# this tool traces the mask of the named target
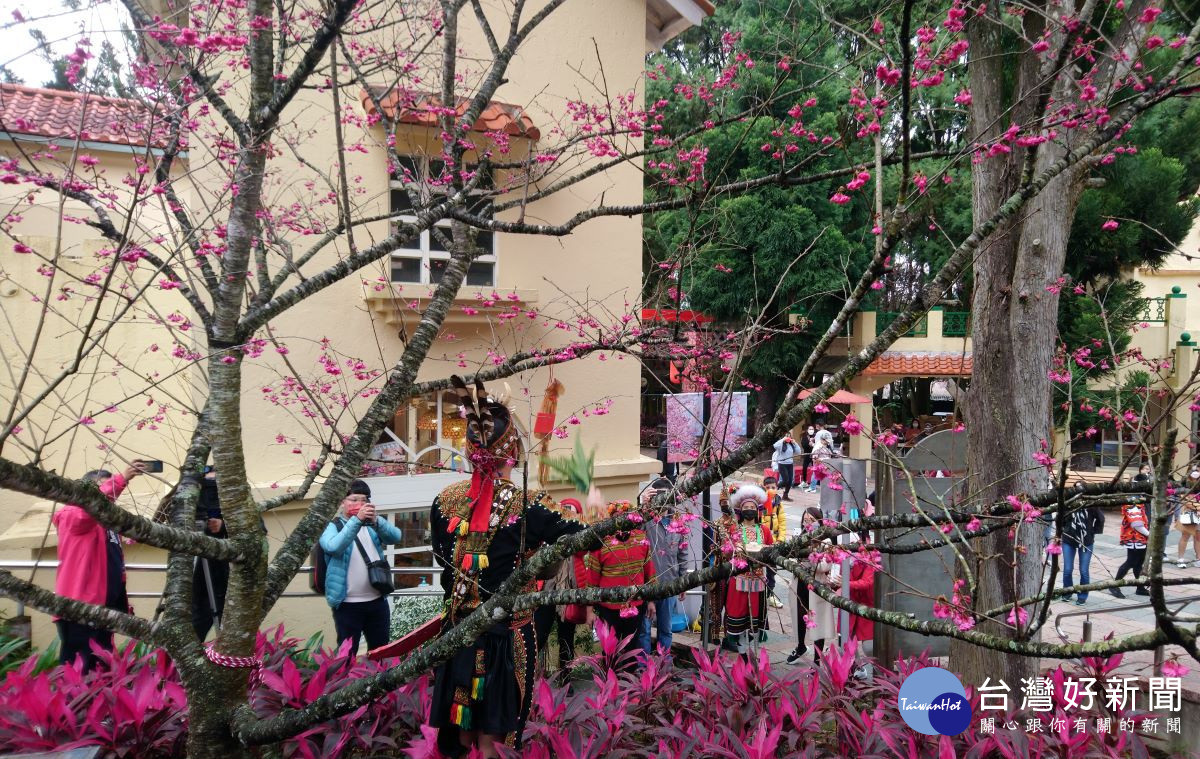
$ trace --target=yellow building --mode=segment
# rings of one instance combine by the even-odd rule
[[[1141,321],[1131,337],[1129,350],[1138,350],[1146,359],[1168,362],[1166,366],[1153,372],[1152,386],[1177,392],[1188,385],[1196,364],[1196,338],[1200,333],[1200,313],[1188,313],[1188,293],[1200,296],[1200,266],[1184,255],[1175,252],[1158,270],[1144,267],[1129,271],[1126,276],[1144,284],[1145,305]],[[848,384],[849,391],[869,398],[874,392],[902,378],[970,379],[973,366],[973,348],[969,327],[969,313],[936,307]],[[1126,476],[1135,474],[1144,454],[1139,444],[1112,428],[1098,430],[1093,453],[1095,472],[1073,472],[1072,476],[1090,479],[1109,479],[1127,462]],[[819,371],[834,371],[873,340],[896,315],[881,311],[863,311],[854,315],[846,334],[835,339],[825,359],[818,366]],[[1197,450],[1187,444],[1200,442],[1200,414],[1189,409],[1193,397],[1200,388],[1193,387],[1175,407],[1172,417],[1179,436],[1173,468],[1180,475],[1197,457]],[[847,453],[852,458],[871,459],[871,442],[865,435],[851,438]],[[1097,388],[1113,387],[1131,371],[1149,371],[1147,366],[1129,361],[1119,372],[1096,383]],[[1071,444],[1062,430],[1053,430],[1055,457],[1067,455]],[[1152,393],[1146,417],[1156,419],[1167,400]],[[853,404],[848,408],[860,420],[872,419],[872,404]],[[1193,250],[1200,246],[1200,224],[1192,230],[1180,249]]]
[[[2,252],[0,344],[10,373],[0,385],[6,404],[21,386],[19,409],[46,386],[50,397],[28,416],[22,435],[45,447],[44,466],[73,477],[97,467],[117,469],[133,457],[165,460],[165,474],[138,479],[120,503],[149,517],[173,480],[204,393],[203,370],[188,353],[199,350],[185,300],[144,268],[128,276],[128,287],[145,289],[130,312],[108,299],[98,320],[121,322],[77,374],[71,363],[91,321],[86,283],[71,280],[92,274],[110,247],[85,220],[90,209],[46,190],[27,196],[28,185],[0,184],[0,203],[21,219],[10,226],[18,243],[59,261],[51,278],[36,256]],[[368,401],[357,393],[371,382],[354,379],[356,361],[368,370],[386,370],[399,354],[447,254],[428,232],[388,261],[334,285],[273,321],[267,342],[261,355],[244,363],[242,415],[249,476],[259,499],[277,495],[299,484],[324,432],[321,414],[287,391],[280,378],[292,372],[314,378],[331,362],[343,371],[331,383],[350,398],[338,426],[347,430]],[[580,313],[638,314],[641,283],[641,220],[612,217],[585,224],[567,237],[479,235],[492,252],[474,264],[417,381],[475,370],[523,349],[567,345],[578,337]],[[613,92],[640,92],[645,54],[714,11],[706,0],[615,0],[567,3],[534,32],[509,65],[505,83],[475,128],[509,133],[515,154],[530,150],[559,120],[562,106],[603,77]],[[127,221],[143,240],[163,233],[162,246],[174,244],[169,203],[144,204],[126,218],[121,215],[138,180],[137,162],[162,145],[145,131],[146,110],[124,101],[5,85],[0,88],[0,156],[22,160],[35,153],[42,170],[54,162],[105,178],[114,189],[114,221]],[[445,393],[415,399],[400,409],[372,455],[369,476],[376,504],[405,531],[404,545],[389,551],[403,587],[434,580],[427,538],[429,501],[446,485],[463,477],[463,425]],[[613,497],[629,497],[660,465],[639,450],[639,366],[635,360],[610,354],[574,361],[553,370],[567,390],[559,404],[559,421],[576,413],[583,420],[561,447],[578,438],[597,451],[597,483]],[[265,185],[273,205],[315,201],[312,168],[336,166],[332,105],[326,94],[306,89],[283,115],[297,160],[293,172],[276,171]],[[55,560],[56,535],[49,521],[54,506],[4,491],[0,495],[0,563],[51,588],[54,568],[28,564]],[[384,155],[385,133],[365,120],[345,141],[363,148],[346,154],[346,174],[355,178],[357,211],[402,220],[406,210]],[[524,210],[530,218],[563,219],[598,202],[636,204],[642,200],[642,173],[633,163],[599,173]],[[221,146],[197,140],[173,167],[183,205],[221,215],[211,204],[224,180],[216,163]],[[298,635],[333,631],[328,609],[300,577],[267,619]],[[129,545],[130,587],[138,613],[152,615],[163,574],[153,569],[164,562],[162,551]],[[427,173],[438,130],[416,118],[403,120],[395,141],[415,175]],[[544,369],[510,378],[514,412],[528,431],[551,374]],[[303,500],[265,515],[271,546],[279,546],[307,504]],[[477,27],[464,21],[459,41],[465,61],[489,49]],[[385,219],[356,229],[359,242],[385,238],[394,222]],[[54,634],[47,618],[34,614],[34,643],[43,644]],[[348,251],[342,239],[313,261],[331,263]],[[364,95],[344,106],[365,117],[375,104]],[[21,445],[9,442],[2,455],[21,461]],[[311,240],[295,232],[290,238],[298,248]],[[53,378],[65,369],[70,377],[56,386]],[[548,483],[553,493],[567,495],[562,484]],[[12,614],[13,605],[0,601],[0,613]],[[23,383],[22,368],[36,366]]]

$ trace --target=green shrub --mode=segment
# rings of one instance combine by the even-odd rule
[[[399,594],[392,599],[391,624],[391,635],[393,640],[401,638],[442,613],[444,606],[443,600],[440,596],[407,594]]]
[[[40,651],[35,651],[27,639],[12,634],[8,624],[8,620],[1,620],[0,625],[0,681],[8,673],[15,670],[26,662],[31,656],[35,656],[37,661],[31,674],[41,673],[59,664],[59,645],[57,639],[53,640],[46,648]]]

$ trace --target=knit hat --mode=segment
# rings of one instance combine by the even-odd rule
[[[371,491],[369,485],[364,481],[360,479],[356,479],[351,484],[347,495],[361,495],[366,496],[369,500],[371,497]]]

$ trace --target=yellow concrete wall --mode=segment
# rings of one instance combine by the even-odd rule
[[[574,320],[583,301],[602,324],[623,313],[637,313],[641,278],[641,220],[614,218],[593,221],[562,238],[501,235],[498,240],[497,293],[520,290],[542,314],[535,328],[518,330],[496,321],[469,320],[457,310],[434,346],[418,379],[427,380],[488,365],[490,351],[501,354],[582,340]],[[568,98],[602,99],[592,87],[603,79],[613,93],[640,88],[646,11],[642,0],[614,0],[603,3],[570,2],[541,27],[516,56],[497,99],[524,106],[545,135],[558,121]],[[613,399],[607,415],[586,417],[576,430],[587,447],[597,446],[597,472],[610,497],[628,497],[659,465],[639,453],[639,366],[633,359],[611,356],[589,358],[554,370],[566,387],[558,417]],[[370,311],[375,277],[387,275],[381,264],[334,286],[273,322],[273,336],[288,346],[290,359],[304,377],[318,375],[319,340],[327,336],[340,356],[362,358],[374,369],[387,369],[404,348],[396,326]],[[251,480],[265,496],[300,480],[324,428],[263,400],[263,390],[288,370],[270,346],[262,357],[244,362],[243,435]],[[559,222],[598,203],[637,203],[642,197],[642,176],[634,165],[603,173],[527,209],[526,218]],[[306,90],[283,116],[287,133],[302,136],[296,149],[309,165],[327,170],[335,165],[329,97]],[[169,466],[164,480],[140,479],[123,504],[151,514],[188,440],[183,425],[123,436],[121,454],[164,458]],[[347,141],[369,145],[368,154],[350,152],[347,171],[361,189],[353,199],[363,214],[387,209],[387,175],[381,133],[347,128]],[[46,531],[48,507],[30,513],[30,499],[0,492],[0,531],[8,530],[19,517],[25,517],[0,544],[0,558],[30,558],[38,545],[55,545],[53,530]],[[319,174],[295,161],[275,161],[265,189],[271,205],[311,201]],[[122,332],[122,356],[138,355],[137,369],[147,375],[166,375],[179,364],[149,347],[164,343],[162,329],[143,322]],[[188,165],[194,181],[188,200],[196,206],[225,207],[216,191],[223,181],[207,145],[193,144]],[[284,599],[267,622],[283,621],[297,635],[332,627],[322,598]],[[113,454],[95,450],[95,440],[66,445],[52,465],[72,477],[98,465],[115,466]],[[517,417],[530,420],[550,375],[545,369],[510,379]],[[119,371],[86,390],[95,398],[113,397],[141,387]],[[58,210],[49,204],[25,215],[24,227],[42,234],[54,228]],[[27,329],[33,312],[27,297],[0,298],[9,319]],[[298,517],[295,508],[267,518],[271,544],[275,549]],[[485,50],[468,9],[459,42],[470,52]],[[201,398],[202,384],[186,385],[195,372],[180,377],[173,391],[183,405]],[[177,292],[153,292],[153,304],[163,314],[186,307]],[[388,235],[386,221],[358,229],[356,240],[361,247]],[[135,545],[128,550],[129,563],[162,563],[162,552]],[[129,155],[105,153],[101,167],[113,175],[129,171]],[[63,239],[86,248],[90,230],[74,225],[63,229]],[[342,242],[320,253],[309,272],[349,252]],[[132,590],[155,588],[162,576],[131,575]],[[359,398],[338,426],[346,432],[369,400]],[[28,266],[14,270],[15,279],[35,282],[38,275]],[[40,643],[53,631],[41,616],[34,626]],[[295,250],[302,251],[313,238],[293,234]],[[152,230],[162,222],[149,214],[141,224]],[[52,574],[40,570],[37,581],[51,586]],[[138,601],[139,612],[152,613],[153,602]],[[573,329],[557,329],[557,320],[567,321]],[[461,352],[468,367],[458,367]],[[555,441],[563,449],[572,441]]]
[[[177,293],[157,289],[158,276],[151,276],[144,268],[130,279],[118,272],[113,283],[127,283],[130,291],[148,285],[135,307],[122,315],[100,350],[94,350],[71,372],[78,349],[118,313],[123,304],[111,295],[99,305],[88,297],[91,291],[78,280],[96,272],[106,259],[97,256],[112,246],[90,227],[60,219],[59,197],[46,189],[20,201],[12,185],[2,185],[0,202],[23,219],[13,227],[18,240],[50,258],[58,252],[59,270],[47,297],[48,278],[37,271],[43,262],[34,255],[19,255],[6,245],[2,253],[4,278],[0,280],[0,347],[7,368],[0,389],[6,411],[28,364],[28,351],[36,343],[33,364],[23,385],[21,410],[63,373],[67,376],[22,425],[23,431],[5,446],[4,455],[19,462],[29,459],[27,445],[43,445],[43,467],[74,476],[99,467],[118,469],[131,457],[175,459],[190,433],[193,371],[177,372],[182,364],[169,356],[173,333],[155,322],[185,304]],[[133,168],[131,154],[82,148],[80,152],[101,159],[95,169],[116,185]],[[0,490],[0,533],[8,529],[29,507],[28,497]],[[165,482],[148,477],[136,481],[134,503],[151,514]],[[134,230],[165,229],[157,203],[138,212],[132,222]],[[117,199],[110,213],[116,227],[126,226],[128,195]],[[86,206],[70,200],[61,208],[64,217],[88,218]],[[0,141],[0,155],[13,154],[13,143]],[[94,415],[95,424],[79,424],[82,414]],[[168,407],[163,419],[155,420],[160,404]],[[63,300],[63,285],[74,291]],[[156,386],[132,399],[153,382]]]
[[[1143,284],[1143,297],[1165,299],[1165,321],[1147,321],[1131,335],[1130,350],[1139,350],[1146,359],[1175,361],[1159,384],[1176,391],[1184,388],[1195,364],[1195,350],[1181,343],[1183,334],[1191,335],[1193,343],[1200,334],[1200,307],[1193,305],[1200,294],[1200,264],[1177,252],[1170,254],[1159,269],[1137,268],[1126,272],[1127,277]],[[1182,471],[1195,454],[1186,444],[1191,423],[1190,396],[1196,392],[1194,387],[1177,407],[1172,417],[1180,436],[1174,464],[1176,470]],[[1095,384],[1099,388],[1111,388],[1124,382],[1130,372],[1148,370],[1143,364],[1129,363],[1111,376]],[[1178,248],[1182,251],[1195,251],[1200,245],[1200,225],[1195,225]]]

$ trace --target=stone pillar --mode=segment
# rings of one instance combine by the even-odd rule
[[[1196,345],[1189,330],[1187,307],[1187,296],[1177,284],[1166,297],[1166,328],[1165,357],[1172,360],[1171,373],[1167,380],[1168,386],[1178,391],[1187,383],[1195,366],[1196,356]],[[1177,446],[1172,466],[1178,472],[1188,467],[1197,454],[1190,444],[1194,442],[1192,438],[1192,413],[1188,408],[1192,403],[1192,399],[1185,396],[1174,410],[1172,422],[1176,431]]]
[[[1172,346],[1180,339],[1181,333],[1189,329],[1187,321],[1187,297],[1180,286],[1172,286],[1172,292],[1166,296],[1166,312],[1165,316],[1167,331],[1166,351],[1170,351]]]
[[[926,334],[926,338],[931,344],[940,346],[943,339],[944,311],[943,307],[939,306],[933,308],[927,313],[926,320],[927,329]]]
[[[853,336],[854,337],[853,344],[857,346],[865,345],[871,342],[876,337],[877,313],[874,311],[860,311],[861,321],[854,326],[860,327]]]
[[[1189,408],[1194,402],[1194,391],[1188,391],[1180,398],[1174,410],[1173,422],[1175,426],[1177,447],[1172,465],[1181,477],[1186,476],[1185,468],[1192,466],[1200,451],[1192,447],[1197,442],[1193,436],[1193,413]],[[1181,332],[1176,344],[1170,384],[1177,389],[1186,384],[1195,368],[1197,357],[1197,345],[1189,332]],[[1173,300],[1168,303],[1175,303],[1181,301]]]

